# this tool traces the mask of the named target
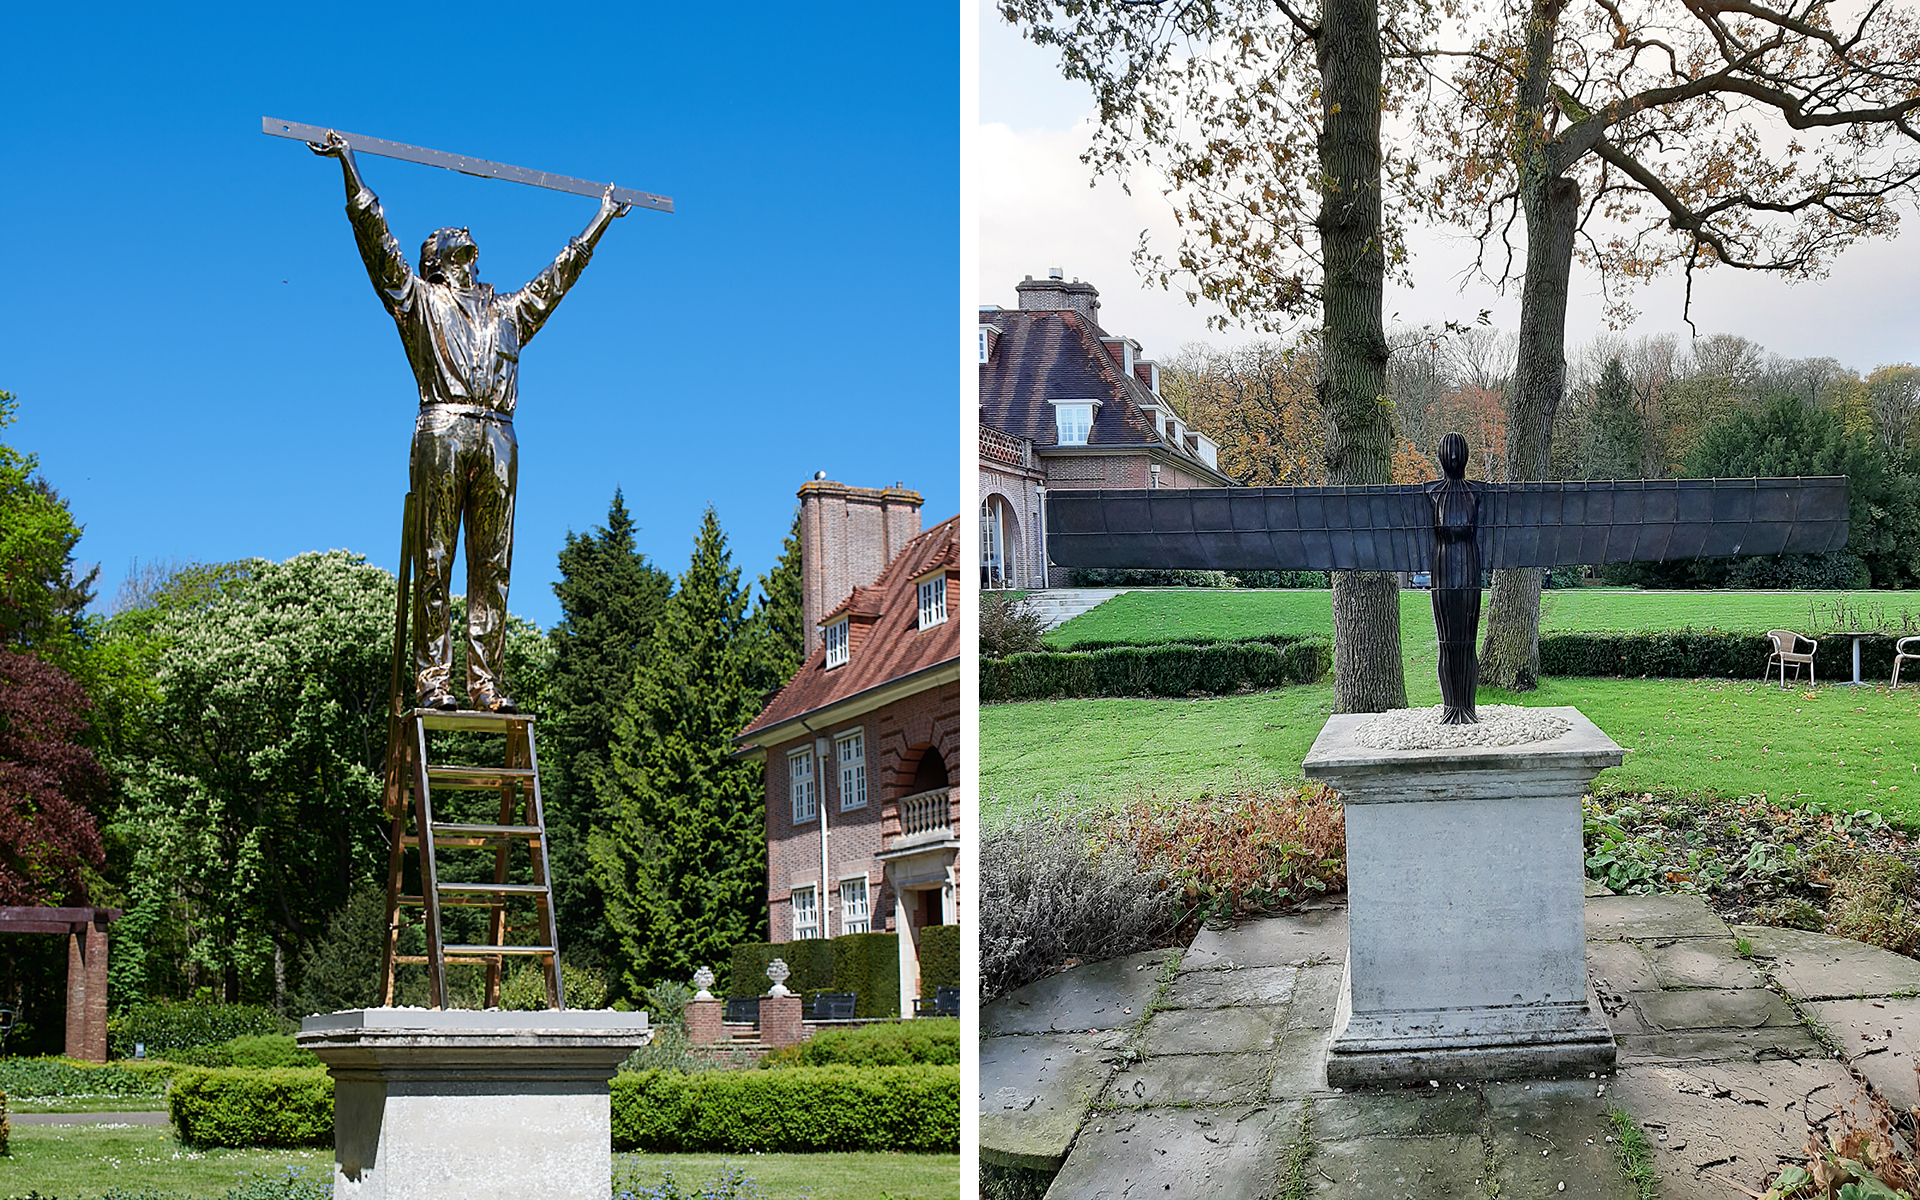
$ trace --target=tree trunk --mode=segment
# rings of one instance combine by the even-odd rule
[[[1385,270],[1381,237],[1380,60],[1378,0],[1326,0],[1317,45],[1324,121],[1318,144],[1323,192],[1317,224],[1323,263],[1323,374],[1316,387],[1327,422],[1327,477],[1331,484],[1383,484],[1391,482],[1391,419],[1384,399],[1388,347],[1382,323]],[[1374,712],[1406,706],[1396,576],[1379,572],[1334,572],[1332,600],[1335,630],[1335,712]]]
[[[1506,400],[1508,426],[1505,480],[1511,482],[1544,480],[1549,474],[1550,433],[1565,387],[1565,323],[1573,243],[1579,216],[1579,189],[1574,181],[1548,173],[1543,145],[1552,31],[1561,9],[1558,0],[1537,7],[1529,47],[1529,72],[1521,90],[1522,138],[1531,142],[1531,153],[1522,156],[1521,202],[1528,240],[1516,369]],[[1539,609],[1542,584],[1541,567],[1495,570],[1479,666],[1481,684],[1520,692],[1536,689],[1539,675]]]

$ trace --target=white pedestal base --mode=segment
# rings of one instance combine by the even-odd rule
[[[1305,773],[1340,790],[1346,805],[1350,938],[1347,978],[1328,1059],[1328,1083],[1337,1086],[1447,1078],[1495,1078],[1612,1069],[1617,1048],[1589,988],[1586,971],[1580,800],[1595,773],[1622,760],[1623,751],[1574,708],[1554,708],[1572,727],[1559,738],[1512,747],[1418,751],[1373,750],[1353,736],[1368,714],[1331,717],[1304,763]]]
[[[327,1064],[335,1081],[335,1200],[569,1200],[605,1194],[611,1174],[609,1081],[622,1059],[649,1038],[645,1013],[583,1012],[493,1012],[370,1009],[308,1017],[297,1040]]]

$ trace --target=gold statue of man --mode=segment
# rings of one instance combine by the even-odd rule
[[[410,481],[420,524],[412,531],[416,572],[411,626],[416,689],[421,707],[448,710],[459,708],[451,689],[452,650],[449,601],[452,561],[463,522],[467,541],[467,690],[473,708],[503,712],[517,711],[502,685],[517,463],[512,417],[517,400],[517,369],[521,349],[541,327],[582,271],[610,221],[627,213],[609,185],[594,218],[545,270],[520,290],[502,296],[477,277],[477,246],[466,228],[441,228],[428,237],[413,268],[392,235],[376,196],[362,181],[350,146],[331,130],[325,143],[308,143],[315,153],[339,159],[344,173],[348,217],[375,290],[397,326],[419,388],[420,409],[410,457]]]

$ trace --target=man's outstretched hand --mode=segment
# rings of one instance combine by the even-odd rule
[[[609,183],[601,199],[601,214],[616,218],[625,216],[632,209],[632,204],[615,201],[613,195],[615,188],[615,184]]]
[[[323,156],[339,158],[348,150],[348,143],[336,131],[329,129],[327,133],[325,143],[307,142],[307,146],[313,153]]]

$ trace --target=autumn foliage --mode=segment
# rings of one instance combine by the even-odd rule
[[[100,836],[90,805],[106,788],[106,776],[90,750],[79,742],[92,704],[79,684],[58,668],[24,654],[0,649],[0,905],[56,904],[84,899],[83,868],[105,865]]]

